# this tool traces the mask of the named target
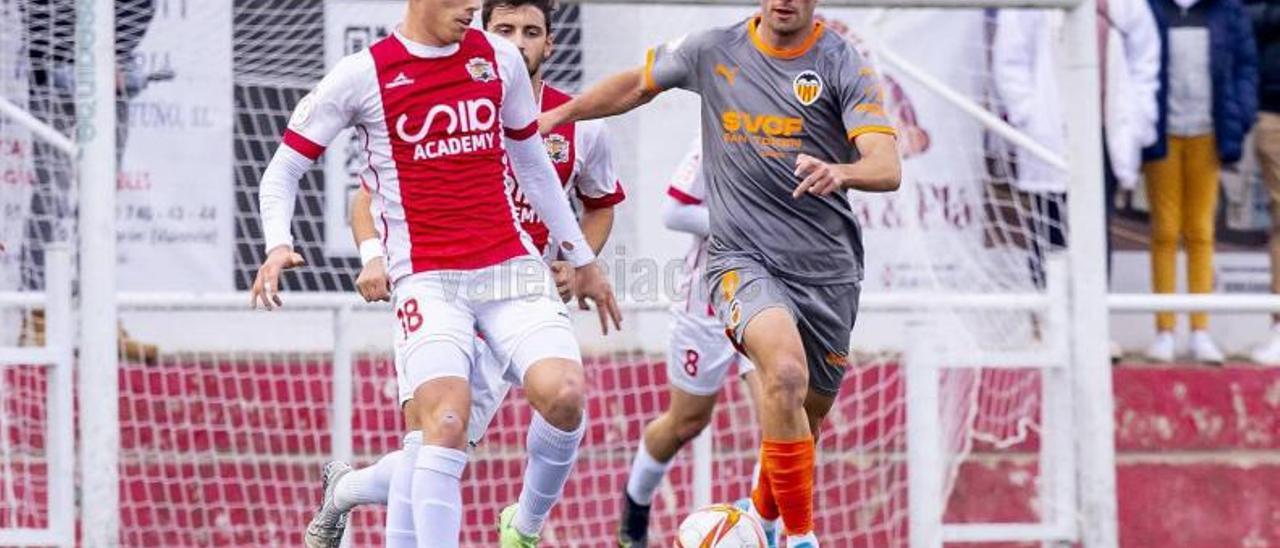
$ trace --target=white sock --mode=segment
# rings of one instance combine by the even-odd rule
[[[777,528],[780,517],[772,520],[763,518],[756,509],[754,501],[751,497],[748,497],[748,502],[749,514],[756,518],[760,522],[767,533],[774,532]],[[752,482],[752,492],[758,487],[760,479],[761,469],[762,467],[758,459],[753,469]]]
[[[449,548],[459,546],[462,520],[462,498],[460,481],[468,459],[467,454],[460,450],[434,445],[423,445],[417,456],[413,476],[413,515],[414,529],[421,548]]]
[[[351,471],[341,477],[334,489],[334,502],[339,510],[348,511],[356,506],[364,504],[387,504],[392,477],[403,453],[403,450],[396,450],[383,456],[371,466]]]
[[[633,461],[626,488],[627,494],[633,502],[646,506],[650,505],[655,491],[662,481],[670,466],[670,462],[659,462],[650,454],[642,438]]]
[[[416,548],[416,537],[414,533],[412,501],[412,485],[414,464],[422,444],[422,432],[413,432],[405,436],[403,449],[393,468],[387,496],[387,509],[385,525],[385,540],[387,548]]]
[[[565,432],[554,427],[535,411],[527,438],[528,460],[517,508],[512,524],[517,530],[527,535],[538,535],[554,504],[559,500],[566,482],[577,459],[577,450],[585,431],[586,417],[573,432]]]
[[[810,542],[814,548],[818,548],[819,544],[815,533],[811,531],[807,534],[795,536],[789,535],[786,538],[786,546],[795,546],[801,542]]]

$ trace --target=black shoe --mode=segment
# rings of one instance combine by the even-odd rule
[[[622,506],[622,512],[619,523],[618,538],[618,547],[623,548],[648,548],[647,535],[649,523],[650,506],[638,504],[631,499],[629,495],[624,493],[624,500]]]

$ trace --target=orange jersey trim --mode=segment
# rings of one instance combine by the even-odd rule
[[[878,103],[862,103],[854,106],[854,112],[859,113],[864,113],[872,115],[885,116],[885,112],[882,106]]]
[[[890,126],[872,125],[863,126],[853,129],[848,132],[848,140],[852,141],[857,137],[864,134],[873,133],[878,133],[885,134],[896,137],[896,129]]]
[[[659,89],[653,77],[653,72],[656,55],[655,48],[649,48],[646,53],[646,59],[643,74],[644,86],[646,91],[653,91]]]
[[[824,33],[825,27],[822,22],[815,23],[812,31],[800,45],[791,49],[777,49],[764,42],[757,31],[761,17],[757,16],[748,20],[748,34],[754,46],[765,55],[782,59],[795,59],[805,54],[814,46]]]

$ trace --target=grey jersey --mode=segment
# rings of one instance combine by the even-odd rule
[[[645,83],[652,88],[683,88],[701,95],[703,150],[711,225],[711,257],[741,255],[755,258],[776,274],[809,284],[847,283],[861,281],[863,253],[860,230],[845,192],[826,197],[808,195],[796,200],[790,195],[801,180],[794,175],[797,154],[804,153],[829,163],[852,163],[858,158],[851,139],[868,132],[894,133],[882,106],[882,93],[876,74],[849,42],[817,25],[808,40],[793,51],[772,50],[756,34],[756,17],[735,25],[696,33],[647,52]]]

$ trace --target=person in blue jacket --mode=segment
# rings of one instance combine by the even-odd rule
[[[1156,293],[1172,293],[1176,288],[1178,243],[1180,239],[1187,253],[1187,280],[1190,293],[1207,293],[1213,291],[1214,224],[1220,185],[1220,167],[1240,161],[1246,136],[1255,121],[1258,101],[1258,65],[1251,20],[1240,0],[1150,0],[1164,43],[1156,143],[1144,151],[1146,188],[1151,210],[1152,239],[1151,252],[1153,287]],[[1225,357],[1209,335],[1207,313],[1191,313],[1190,355],[1193,360],[1220,364]],[[1176,319],[1172,313],[1157,314],[1157,338],[1146,351],[1149,359],[1166,363],[1175,359],[1176,342],[1173,335]]]

